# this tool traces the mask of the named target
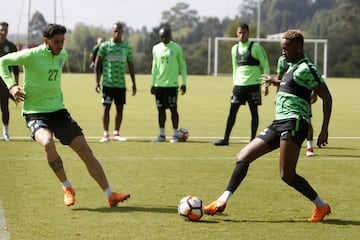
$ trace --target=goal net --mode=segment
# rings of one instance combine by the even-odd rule
[[[215,76],[221,75],[232,74],[231,47],[238,42],[238,38],[220,37],[216,37],[214,41],[213,74]],[[328,43],[327,39],[304,39],[304,51],[312,58],[313,62],[317,65],[323,76],[323,77],[327,77],[327,59]],[[278,58],[281,54],[281,50],[279,46],[280,42],[279,38],[274,39],[272,38],[250,38],[252,41],[261,43],[265,50],[268,57],[270,68],[270,73],[276,73],[276,67]]]

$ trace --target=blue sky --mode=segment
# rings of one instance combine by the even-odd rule
[[[196,9],[200,16],[215,16],[221,19],[227,17],[233,18],[237,15],[241,0],[228,0],[224,1],[214,0],[128,0],[102,0],[98,1],[86,0],[11,0],[11,3],[2,4],[1,11],[2,12],[0,21],[7,21],[10,25],[9,34],[25,33],[28,19],[29,6],[30,4],[30,17],[37,10],[43,14],[47,22],[56,22],[62,24],[71,29],[78,23],[100,27],[111,28],[112,24],[117,21],[125,22],[128,26],[137,29],[146,25],[149,29],[158,25],[161,19],[163,11],[168,10],[179,2],[184,2],[190,5],[190,9]],[[95,4],[97,2],[102,4]]]

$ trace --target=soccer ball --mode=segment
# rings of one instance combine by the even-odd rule
[[[202,217],[204,213],[204,209],[202,200],[198,197],[190,195],[181,199],[178,205],[178,214],[186,220],[194,221],[198,221]]]
[[[189,135],[189,131],[187,129],[183,128],[179,128],[177,131],[177,137],[180,142],[184,142],[188,139]]]

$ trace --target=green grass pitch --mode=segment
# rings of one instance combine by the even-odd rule
[[[95,154],[101,162],[113,190],[132,193],[131,198],[116,208],[108,207],[103,193],[86,171],[84,165],[73,151],[57,142],[57,148],[64,161],[64,166],[76,192],[76,204],[72,207],[64,207],[61,187],[45,160],[43,151],[38,144],[32,141],[21,114],[21,108],[10,103],[11,119],[10,132],[13,142],[0,142],[0,240],[9,235],[11,240],[104,239],[208,239],[359,239],[360,207],[358,203],[360,196],[360,128],[359,99],[360,79],[328,78],[327,82],[333,97],[333,112],[329,132],[329,145],[321,149],[315,148],[316,157],[305,158],[305,148],[302,149],[297,169],[332,207],[332,214],[322,223],[307,223],[307,219],[311,214],[313,204],[281,181],[279,175],[277,151],[267,154],[252,164],[247,177],[231,199],[224,213],[213,217],[205,215],[199,222],[187,222],[177,215],[177,204],[182,197],[191,194],[199,196],[206,204],[218,197],[226,187],[234,166],[234,156],[248,141],[250,134],[250,114],[248,106],[241,106],[229,147],[214,147],[211,142],[222,137],[229,108],[229,100],[232,87],[231,77],[188,76],[188,92],[179,98],[180,126],[190,130],[189,142],[176,144],[164,143],[150,143],[151,139],[158,135],[157,116],[154,99],[150,92],[150,75],[137,75],[138,94],[133,97],[128,90],[121,133],[130,139],[126,142],[111,142],[103,144],[99,142],[102,132],[100,95],[95,93],[94,74],[63,74],[63,89],[66,107],[82,128]],[[274,88],[269,95],[263,98],[263,104],[260,108],[260,131],[274,119]],[[316,138],[322,120],[321,99],[313,107],[313,123]],[[165,129],[169,138],[172,133],[169,114]],[[110,126],[112,131],[114,111],[112,111]]]

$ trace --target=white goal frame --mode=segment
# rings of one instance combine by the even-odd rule
[[[327,69],[328,47],[328,40],[326,39],[304,39],[305,44],[306,43],[313,43],[314,45],[314,53],[313,60],[315,64],[317,64],[318,58],[318,47],[319,43],[324,45],[323,50],[323,72],[322,70],[323,77],[327,77]],[[222,41],[230,41],[235,42],[239,41],[238,38],[222,37],[217,37],[215,38],[214,49],[214,76],[218,76],[219,75],[218,70],[218,56],[219,42]],[[255,42],[280,42],[280,39],[266,38],[251,38],[249,39]]]

